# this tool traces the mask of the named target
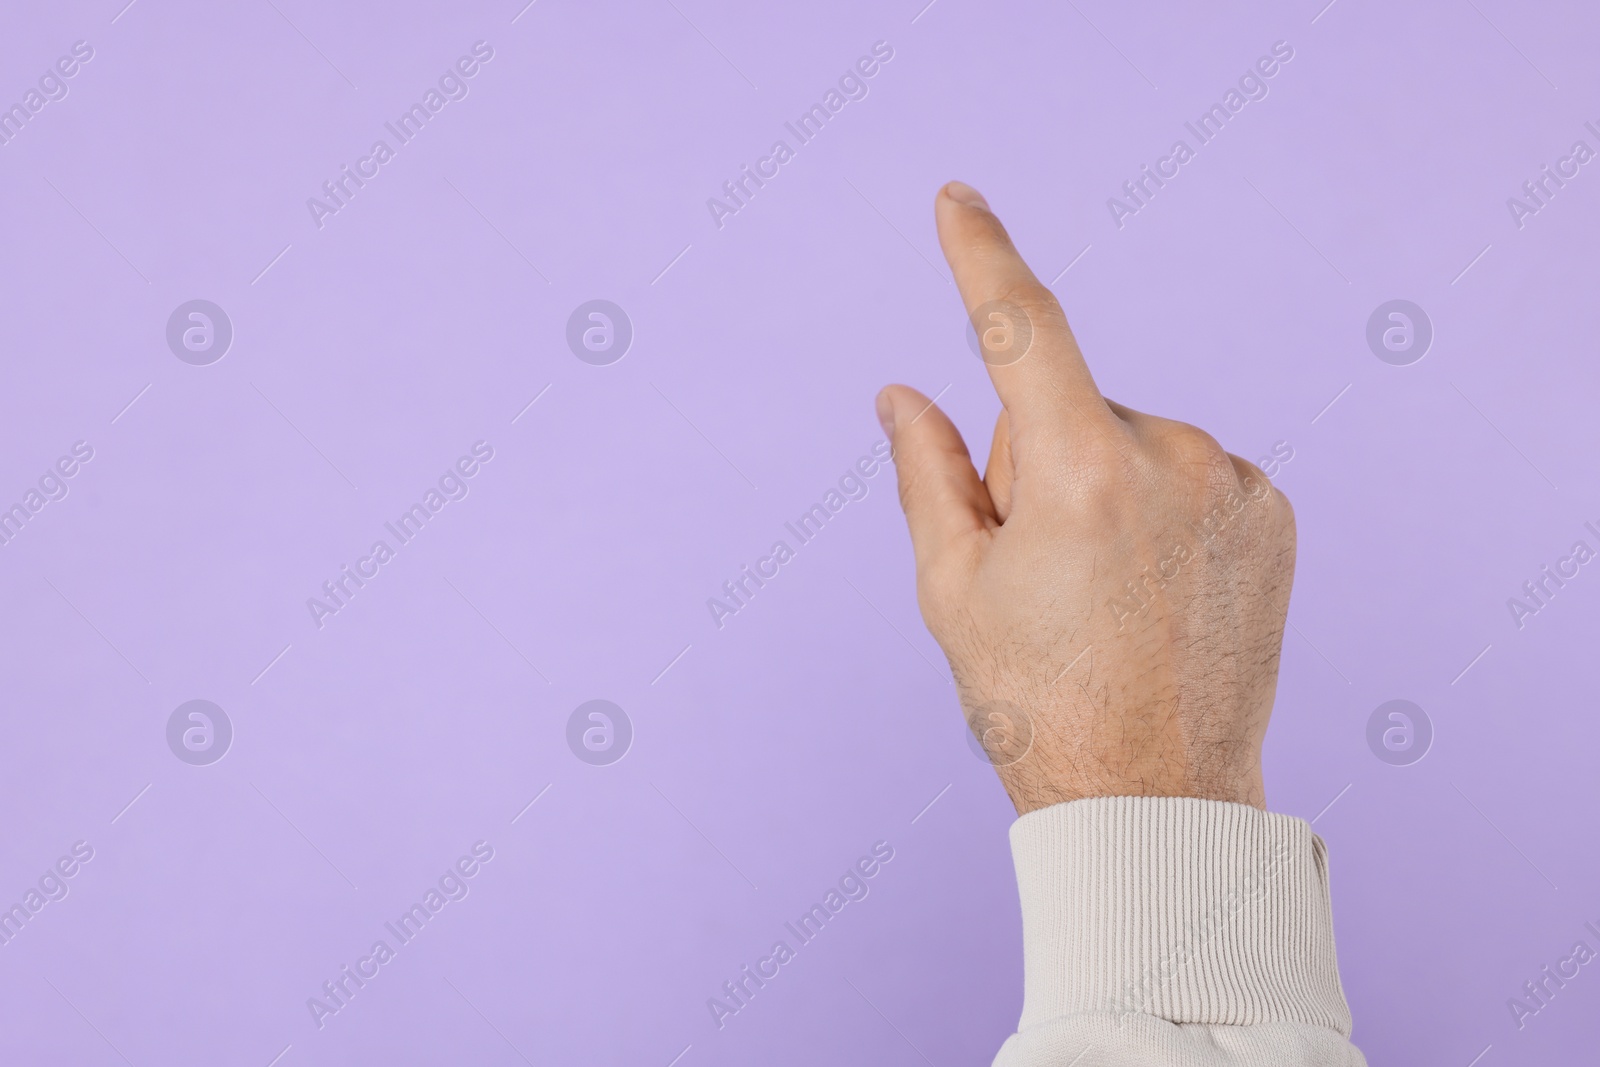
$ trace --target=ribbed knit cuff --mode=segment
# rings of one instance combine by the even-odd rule
[[[1190,798],[1110,797],[1062,803],[1021,816],[1010,830],[1021,899],[1024,941],[1025,993],[1019,1032],[1061,1016],[1082,1013],[1148,1014],[1176,1023],[1249,1025],[1266,1022],[1294,1022],[1330,1028],[1348,1038],[1352,1023],[1339,981],[1334,948],[1325,845],[1304,820],[1231,803]]]

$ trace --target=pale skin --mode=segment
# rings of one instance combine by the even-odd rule
[[[1195,426],[1137,412],[1101,395],[1058,301],[1024,263],[998,219],[975,189],[953,181],[935,197],[939,240],[969,315],[982,308],[986,367],[1001,404],[986,470],[981,478],[958,431],[944,412],[913,388],[891,384],[877,396],[878,414],[894,447],[900,494],[915,552],[919,604],[926,623],[948,657],[962,704],[1019,814],[1070,800],[1107,796],[1195,797],[1266,807],[1260,754],[1274,698],[1295,557],[1295,522],[1288,499],[1259,470]],[[1032,328],[1025,351],[1017,339]]]

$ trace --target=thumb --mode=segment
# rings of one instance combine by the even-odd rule
[[[907,520],[919,571],[970,541],[971,536],[1000,524],[991,497],[978,475],[960,433],[944,412],[917,390],[901,385],[890,385],[877,395],[878,416],[892,445],[901,503]]]

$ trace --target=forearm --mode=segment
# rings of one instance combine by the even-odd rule
[[[1097,1067],[1101,1065],[1194,1065],[1198,1067],[1360,1067],[1366,1061],[1349,1040],[1351,1018],[1340,987],[1334,949],[1325,847],[1305,821],[1232,803],[1184,798],[1111,797],[1060,804],[1023,815],[1011,831],[1023,911],[1025,996],[1020,1025],[995,1060],[997,1067]]]

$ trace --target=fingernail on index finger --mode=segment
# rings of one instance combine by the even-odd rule
[[[944,190],[947,196],[959,203],[986,211],[992,211],[981,193],[974,188],[960,181],[952,181],[947,183]]]

